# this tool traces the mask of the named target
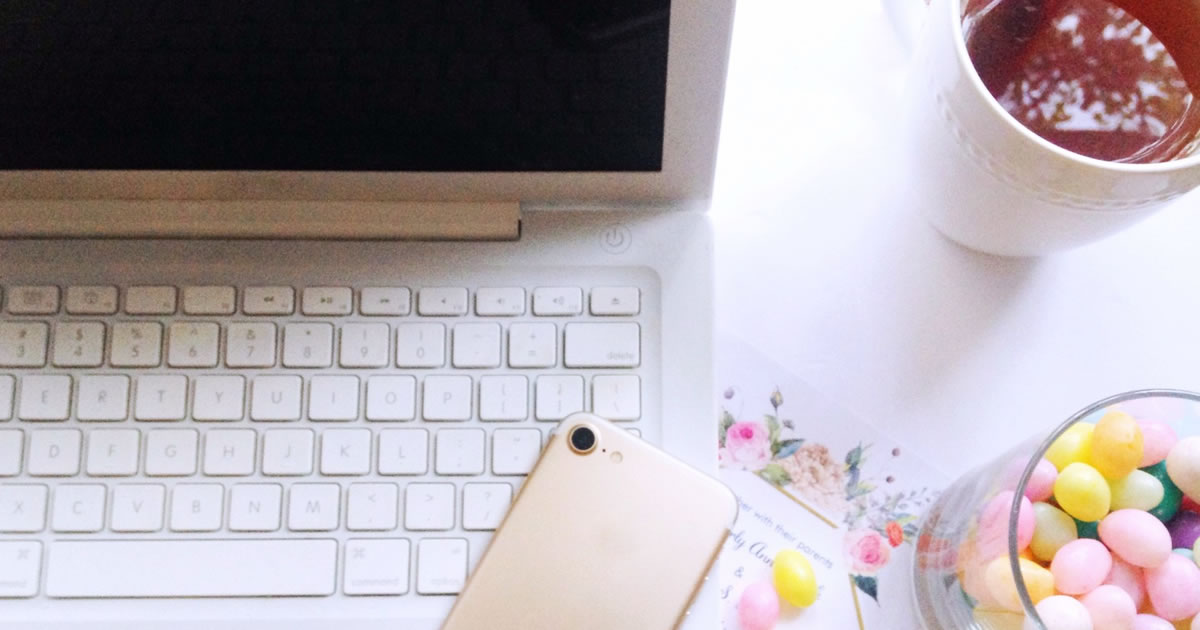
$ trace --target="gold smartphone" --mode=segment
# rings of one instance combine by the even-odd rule
[[[677,626],[712,564],[736,517],[737,503],[731,491],[720,482],[692,468],[619,427],[590,414],[574,414],[557,427],[443,626],[443,630],[668,630]]]

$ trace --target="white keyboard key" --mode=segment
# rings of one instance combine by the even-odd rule
[[[528,379],[523,376],[504,375],[506,376],[484,376],[480,377],[479,408],[480,421],[518,421],[528,418]]]
[[[302,476],[311,474],[313,470],[314,452],[314,432],[307,429],[281,429],[265,431],[263,438],[262,474],[273,476]]]
[[[594,377],[592,388],[593,413],[605,419],[616,421],[630,421],[639,419],[641,415],[641,398],[640,377],[633,375],[604,375]]]
[[[340,517],[340,486],[336,484],[294,484],[289,489],[288,529],[292,531],[332,531],[338,528]]]
[[[37,541],[0,541],[0,599],[11,598],[27,598],[35,596],[39,590],[42,554],[42,543]],[[407,572],[407,556],[405,568]]]
[[[321,453],[320,472],[325,475],[364,475],[370,473],[371,463],[371,445],[372,437],[369,429],[331,429],[321,433]]]
[[[111,528],[114,532],[133,533],[142,533],[157,532],[163,528],[165,501],[165,486],[153,484],[123,484],[115,487],[113,493],[111,521]]]
[[[79,430],[31,430],[27,457],[27,472],[32,476],[74,476],[79,473],[80,467],[82,435]]]
[[[80,377],[77,399],[77,418],[82,421],[116,421],[125,420],[128,416],[130,379],[123,375],[87,375]]]
[[[425,539],[418,542],[417,563],[417,592],[424,595],[451,595],[459,593],[465,584],[468,564],[468,540],[457,539]]]
[[[192,404],[192,418],[198,421],[235,421],[243,419],[244,415],[245,381],[244,377],[236,375],[207,375],[195,377]]]
[[[43,485],[0,485],[0,533],[32,533],[39,532],[45,527],[48,489]]]
[[[187,429],[171,430],[154,430],[147,433],[145,441],[145,473],[149,476],[189,476],[197,473],[198,431]]]
[[[373,421],[406,421],[415,419],[415,396],[416,378],[411,376],[370,376],[367,381],[366,404],[366,419]]]
[[[13,416],[13,403],[15,391],[15,377],[8,375],[0,375],[0,421],[5,421],[10,420]]]
[[[464,288],[446,287],[430,287],[421,289],[418,294],[418,314],[425,316],[459,316],[467,314],[469,307],[468,291]]]
[[[228,528],[235,532],[272,532],[280,529],[281,521],[282,486],[275,484],[239,484],[232,487],[230,494]]]
[[[272,376],[256,376],[253,382],[250,415],[254,421],[292,421],[300,419],[302,378],[298,376],[276,375]]]
[[[15,476],[21,472],[24,435],[22,430],[0,430],[0,477]]]
[[[447,483],[411,483],[406,486],[404,512],[405,528],[414,531],[445,531],[454,527],[455,517],[455,485]]]
[[[173,488],[170,521],[170,530],[178,532],[214,532],[220,530],[223,520],[224,487],[219,484],[178,484]]]
[[[493,445],[492,472],[497,475],[525,475],[531,471],[542,450],[542,436],[541,431],[534,429],[497,429],[492,436]]]
[[[398,488],[396,484],[388,483],[357,483],[350,485],[348,493],[346,528],[352,531],[392,531],[398,526]]]
[[[411,295],[409,289],[401,287],[370,287],[361,289],[360,296],[360,305],[359,310],[362,315],[375,316],[397,316],[408,315],[411,310]]]
[[[234,287],[226,286],[189,286],[183,288],[183,312],[190,315],[230,315],[234,313],[236,308],[236,291]]]
[[[477,290],[475,301],[477,316],[517,316],[525,314],[525,289],[513,287],[514,288],[481,288]]]
[[[53,365],[61,367],[98,367],[103,363],[104,351],[105,325],[100,322],[60,322],[55,325]]]
[[[565,325],[564,336],[564,365],[570,368],[586,368],[637,367],[640,363],[640,326],[636,323],[574,323]]]
[[[220,325],[210,322],[176,322],[171,324],[168,330],[168,341],[167,364],[172,367],[217,367],[219,360],[219,347]]]
[[[471,419],[472,403],[472,385],[471,378],[467,376],[426,376],[423,386],[423,418],[428,421],[465,421]]]
[[[169,286],[134,286],[127,289],[125,300],[125,312],[134,315],[169,315],[176,312],[176,288]]]
[[[343,325],[340,332],[340,341],[339,362],[342,367],[365,367],[370,368],[385,367],[389,364],[390,330],[387,324],[379,323],[351,323]]]
[[[453,330],[453,351],[452,360],[455,368],[493,368],[500,367],[501,357],[501,329],[499,324],[489,323],[457,324]]]
[[[602,316],[628,316],[637,315],[640,311],[640,293],[637,287],[597,287],[592,290],[590,298],[590,310],[593,315]]]
[[[309,316],[320,315],[348,315],[352,313],[353,307],[353,294],[351,289],[347,287],[310,287],[303,290],[302,305],[302,313]]]
[[[60,375],[30,374],[21,378],[19,416],[22,420],[37,421],[59,421],[69,418],[72,386],[70,376]]]
[[[138,377],[135,400],[134,415],[137,420],[146,421],[176,421],[184,419],[186,410],[188,378],[181,375],[148,375]]]
[[[59,288],[54,286],[14,286],[9,289],[7,303],[8,311],[13,314],[53,314],[58,311],[59,303]]]
[[[80,533],[97,532],[103,528],[106,502],[106,486],[95,484],[65,484],[55,487],[51,524],[52,529],[56,532]]]
[[[404,368],[423,368],[442,367],[445,362],[445,341],[446,337],[445,328],[442,324],[400,324],[395,327],[397,331],[396,348],[396,366]]]
[[[256,434],[253,430],[241,429],[213,429],[205,434],[203,471],[206,476],[248,476],[254,472],[256,455]]]
[[[484,473],[485,433],[482,429],[441,429],[436,433],[435,444],[435,472],[440,475],[478,475]]]
[[[535,415],[538,420],[545,421],[557,421],[565,418],[573,413],[584,410],[584,379],[580,376],[568,375],[538,376],[535,385]]]
[[[113,324],[110,354],[110,362],[113,367],[158,367],[161,361],[163,327],[158,322],[119,322]]]
[[[568,316],[582,314],[583,306],[583,293],[581,289],[576,287],[545,287],[533,289],[533,314],[539,316]]]
[[[424,475],[428,469],[428,432],[423,429],[385,429],[379,433],[378,472],[382,475]]]
[[[118,289],[114,286],[71,286],[66,289],[65,307],[67,313],[72,314],[107,315],[116,313],[118,308]]]
[[[46,595],[53,598],[208,597],[329,596],[336,588],[338,544],[335,540],[142,540],[138,541],[57,541],[46,564]]]
[[[46,364],[47,347],[49,328],[47,324],[39,322],[0,322],[0,367],[42,367]]]
[[[106,430],[93,430],[88,433],[86,471],[89,476],[131,476],[137,473],[139,460],[140,432],[132,429],[120,429]]]
[[[557,362],[557,328],[555,324],[547,323],[514,323],[509,327],[508,348],[509,353],[508,360],[510,366],[516,368],[543,368],[554,367]]]
[[[287,367],[331,367],[332,360],[333,325],[326,323],[292,323],[285,326],[284,332],[283,365]]]
[[[294,311],[294,288],[285,286],[265,286],[263,287],[247,287],[243,293],[243,312],[248,315],[291,315]]]
[[[463,493],[463,528],[467,530],[482,531],[494,530],[499,526],[509,507],[512,499],[512,486],[506,483],[469,483],[464,486]]]
[[[227,331],[226,362],[227,367],[252,367],[261,368],[274,367],[276,363],[276,324],[266,322],[240,323],[230,324]]]
[[[358,419],[359,387],[359,380],[356,376],[330,375],[312,376],[309,389],[309,419],[315,421],[349,421]]]
[[[347,595],[401,595],[407,593],[409,588],[410,544],[408,540],[368,539],[352,539],[346,542],[343,582],[343,592]]]

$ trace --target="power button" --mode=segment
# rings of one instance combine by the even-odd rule
[[[603,229],[600,233],[599,237],[601,247],[607,252],[611,254],[622,254],[630,248],[632,241],[632,233],[625,225],[619,224],[611,224]]]

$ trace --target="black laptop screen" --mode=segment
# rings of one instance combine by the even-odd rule
[[[82,170],[561,171],[658,171],[662,166],[669,0],[5,0],[0,3],[0,170]]]

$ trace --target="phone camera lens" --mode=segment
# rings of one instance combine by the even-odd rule
[[[569,436],[569,441],[573,450],[580,454],[586,454],[594,450],[596,443],[596,436],[594,431],[590,428],[586,426],[578,426],[572,430]]]

